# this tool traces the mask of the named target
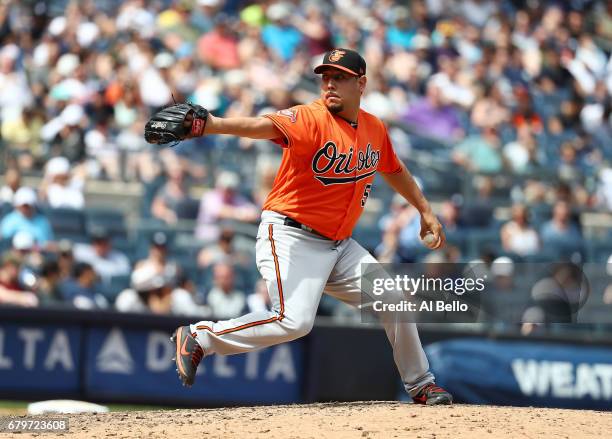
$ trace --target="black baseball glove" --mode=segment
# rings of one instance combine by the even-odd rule
[[[203,106],[187,103],[181,103],[172,105],[162,109],[152,116],[145,126],[144,137],[147,142],[153,144],[162,144],[173,143],[174,146],[184,139],[201,136],[204,132],[209,111],[202,107]]]

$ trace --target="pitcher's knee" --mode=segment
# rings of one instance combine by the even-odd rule
[[[294,339],[302,337],[308,334],[312,330],[314,323],[314,319],[299,317],[293,318],[289,316],[285,316],[285,318],[282,323],[286,326],[289,332],[290,339]]]

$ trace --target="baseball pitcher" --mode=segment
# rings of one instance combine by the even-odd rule
[[[256,245],[256,265],[267,285],[272,304],[271,311],[253,312],[238,318],[218,322],[202,321],[178,328],[172,338],[175,344],[177,372],[186,386],[193,385],[197,368],[203,357],[214,354],[228,355],[242,353],[289,341],[304,336],[312,329],[322,292],[355,306],[361,302],[360,273],[362,263],[376,263],[375,259],[350,236],[363,210],[376,172],[380,173],[387,183],[419,210],[421,217],[421,238],[433,234],[425,242],[432,250],[444,246],[445,238],[441,225],[409,172],[395,154],[385,125],[376,117],[360,109],[360,100],[367,83],[365,61],[357,52],[346,49],[336,49],[324,55],[323,63],[313,71],[321,76],[320,99],[307,105],[300,105],[261,117],[220,118],[212,116],[202,106],[179,104],[160,110],[145,126],[145,139],[151,143],[167,143],[208,134],[227,134],[256,139],[270,139],[283,148],[283,158],[272,189],[263,207]],[[406,390],[417,404],[451,404],[453,396],[435,384],[414,323],[404,323],[392,319],[382,323],[393,349],[394,358]]]

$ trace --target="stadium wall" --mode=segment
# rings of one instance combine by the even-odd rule
[[[4,308],[0,310],[0,398],[19,400],[74,398],[100,402],[122,402],[166,405],[207,407],[233,405],[277,404],[324,401],[393,400],[397,398],[400,385],[384,330],[366,325],[339,326],[321,319],[307,337],[260,351],[236,356],[215,356],[205,359],[195,386],[191,390],[181,386],[174,370],[173,350],[168,338],[174,328],[186,323],[184,318],[105,312],[78,312],[67,310]],[[575,337],[571,339],[555,337],[523,339],[516,335],[485,334],[472,331],[456,331],[442,325],[426,325],[419,331],[438,381],[454,393],[458,401],[470,403],[608,409],[612,407],[612,342]]]

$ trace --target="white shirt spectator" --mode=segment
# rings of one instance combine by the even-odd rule
[[[600,171],[599,178],[599,182],[597,192],[598,198],[600,203],[602,207],[612,212],[612,168],[608,167]]]
[[[49,186],[47,194],[48,203],[51,207],[56,208],[63,207],[75,209],[83,209],[85,201],[83,194],[80,189],[82,186],[76,182],[71,182],[69,186],[64,186],[57,184],[53,184]]]
[[[118,251],[111,249],[105,256],[101,256],[97,253],[92,245],[86,244],[75,244],[73,250],[74,256],[76,261],[89,263],[94,269],[99,276],[107,280],[111,277],[129,274],[131,269],[129,259],[123,254]]]
[[[9,186],[3,185],[0,189],[0,203],[12,203],[14,192]]]
[[[204,316],[211,316],[212,314],[211,309],[205,305],[200,305],[196,303],[191,293],[183,288],[176,288],[172,290],[171,299],[171,310],[173,315]]]
[[[124,290],[119,294],[115,300],[114,306],[118,311],[123,312],[144,313],[149,311],[145,303],[134,289],[130,288]]]
[[[149,67],[143,74],[139,83],[140,85],[140,95],[144,104],[151,107],[160,107],[165,105],[172,101],[171,91],[166,82],[160,74],[158,70],[153,67]]]
[[[46,167],[45,178],[48,185],[43,192],[44,199],[45,197],[49,205],[54,208],[58,208],[62,207],[76,209],[83,209],[85,202],[83,191],[83,187],[84,183],[82,179],[74,177],[70,178],[70,165],[68,160],[63,157],[55,157],[48,162]]]
[[[191,293],[183,289],[177,288],[172,291],[171,296],[171,313],[174,315],[180,315],[206,317],[211,316],[211,312],[210,308],[204,305],[200,305],[195,302]],[[115,307],[118,311],[123,312],[145,313],[151,311],[136,290],[129,288],[121,292],[115,301]]]
[[[211,309],[214,317],[218,319],[228,319],[240,316],[246,304],[245,294],[240,291],[236,290],[226,293],[219,288],[215,287],[208,292],[207,302]]]

